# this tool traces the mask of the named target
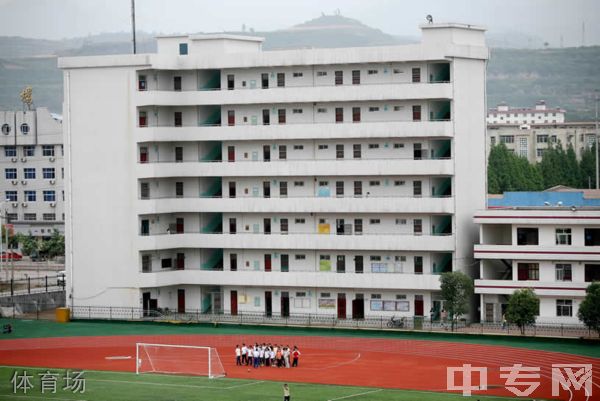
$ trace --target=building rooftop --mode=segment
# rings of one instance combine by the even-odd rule
[[[488,209],[550,209],[559,210],[573,208],[600,209],[600,190],[588,190],[576,189],[564,186],[556,186],[540,192],[506,192],[502,195],[488,195]]]

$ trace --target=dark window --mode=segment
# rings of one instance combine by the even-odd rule
[[[144,75],[140,75],[138,79],[138,90],[143,91],[147,90],[147,85],[146,76]]]
[[[176,198],[183,198],[184,194],[184,183],[182,182],[176,182]]]
[[[181,127],[182,125],[182,112],[174,112],[174,126],[177,127]]]
[[[232,253],[231,255],[230,253],[230,270],[232,271],[236,271],[237,269],[237,254]]]
[[[235,198],[236,196],[236,182],[229,182],[229,197],[231,198]]]
[[[185,254],[183,253],[177,253],[176,256],[176,268],[179,270],[183,270],[185,267]]]
[[[585,282],[587,282],[600,281],[600,264],[586,264],[585,267]]]
[[[271,219],[269,218],[265,218],[264,220],[263,218],[264,228],[264,234],[271,234]]]
[[[141,189],[140,191],[141,199],[149,199],[150,194],[149,183],[148,183],[145,182],[141,183]]]
[[[354,257],[355,267],[355,273],[363,273],[364,269],[364,260],[362,255],[357,255]]]
[[[269,162],[271,158],[270,155],[270,145],[263,145],[263,161],[268,162]]]
[[[336,158],[339,159],[343,159],[344,157],[344,145],[342,144],[337,144],[336,147]]]
[[[556,277],[556,281],[572,281],[572,268],[571,264],[556,264],[555,269]]]
[[[151,261],[151,255],[142,255],[142,272],[149,272],[152,270]]]
[[[183,147],[175,147],[175,162],[182,162],[183,160]]]
[[[342,181],[336,181],[336,196],[338,196],[343,197],[344,193],[344,182]]]
[[[343,71],[335,71],[335,85],[343,85]]]
[[[423,257],[421,256],[415,256],[414,259],[414,273],[417,274],[423,274]]]
[[[412,68],[412,81],[413,83],[417,83],[421,82],[421,69],[419,68]]]
[[[421,106],[419,105],[413,105],[412,107],[413,121],[421,121]]]
[[[421,160],[422,158],[423,153],[422,150],[422,144],[420,143],[414,143],[413,146],[413,156],[414,160]]]
[[[270,181],[267,181],[263,182],[263,197],[266,198],[270,198]]]
[[[229,90],[233,90],[235,86],[235,82],[234,75],[230,75],[232,74],[228,75],[227,76],[227,89]]]
[[[287,234],[288,232],[289,227],[288,224],[288,220],[287,218],[284,218],[280,219],[280,230],[281,234]]]
[[[517,228],[517,245],[538,245],[538,228]]]
[[[170,258],[164,258],[162,259],[161,260],[161,268],[171,268],[172,266],[172,259]]]
[[[280,87],[284,87],[285,85],[285,73],[277,73],[277,86]]]
[[[278,109],[278,120],[279,124],[285,124],[286,122],[286,109]]]
[[[413,222],[413,227],[414,233],[415,235],[419,235],[422,234],[423,230],[422,223],[422,219],[414,219]]]
[[[264,90],[265,89],[269,87],[269,77],[268,73],[262,73],[261,76],[261,86]]]
[[[417,197],[422,195],[422,182],[420,181],[413,181],[413,196],[415,196]]]
[[[356,159],[360,159],[362,156],[361,151],[362,149],[361,144],[354,144],[353,147],[353,157]]]
[[[263,125],[269,125],[270,123],[270,111],[267,109],[263,109],[262,112],[262,117]]]
[[[585,228],[584,230],[585,246],[600,246],[600,229],[598,228]]]
[[[287,197],[288,193],[288,183],[285,181],[280,181],[279,186],[279,193],[280,197]]]
[[[345,255],[337,255],[336,266],[336,272],[339,273],[345,273]]]
[[[149,234],[149,220],[143,219],[145,220],[141,220],[141,235],[146,236],[150,235]]]
[[[340,107],[335,109],[335,119],[336,123],[342,123],[343,121],[343,108]]]
[[[352,83],[353,85],[357,85],[360,84],[360,70],[353,70],[352,73]]]
[[[362,196],[362,181],[354,181],[354,196]]]
[[[573,309],[572,300],[562,300],[558,299],[557,298],[556,303],[557,316],[564,316],[571,317],[572,315]]]
[[[360,122],[361,120],[361,108],[359,107],[354,107],[353,106],[352,111],[353,122]]]
[[[146,127],[147,125],[147,112],[143,111],[140,111],[139,114],[139,119],[138,123],[140,127]]]
[[[235,124],[235,112],[234,110],[230,110],[226,113],[228,113],[228,125],[230,126],[234,126]]]
[[[289,272],[289,255],[287,254],[281,254],[280,257],[281,268],[281,272]]]
[[[187,55],[188,53],[188,44],[186,43],[180,43],[179,46],[179,54],[182,55]]]
[[[146,147],[140,147],[140,163],[147,163],[148,161],[148,148]]]
[[[284,160],[287,159],[287,146],[285,145],[279,145],[279,158],[280,160]]]
[[[173,79],[174,87],[174,91],[181,91],[182,89],[182,77],[180,76],[174,76]]]
[[[361,219],[355,219],[354,222],[354,230],[356,235],[361,235],[363,232],[363,220]]]
[[[518,263],[518,280],[523,281],[531,280],[535,281],[539,280],[539,263]]]
[[[237,227],[236,218],[229,218],[229,233],[232,234],[236,234],[237,230]]]

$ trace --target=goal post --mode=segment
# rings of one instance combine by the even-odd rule
[[[136,374],[149,373],[176,374],[186,375],[205,376],[212,378],[225,377],[225,371],[221,362],[217,349],[213,347],[184,345],[164,344],[136,343]]]

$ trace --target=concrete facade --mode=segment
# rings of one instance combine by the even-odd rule
[[[4,201],[0,204],[3,210],[2,215],[6,212],[15,231],[26,235],[30,233],[37,237],[50,237],[55,229],[64,234],[64,171],[63,156],[64,152],[61,119],[53,117],[45,107],[29,111],[0,111],[0,144],[1,148],[0,161],[3,167],[0,189]]]
[[[122,306],[219,313],[260,313],[275,315],[314,313],[350,318],[374,315],[425,316],[438,313],[444,305],[439,296],[439,273],[458,269],[473,275],[473,246],[478,234],[471,216],[485,205],[485,65],[488,55],[482,28],[455,24],[424,25],[421,44],[389,47],[261,51],[261,39],[223,35],[198,35],[158,38],[158,54],[69,58],[58,61],[64,71],[67,177],[67,288],[69,305]],[[111,119],[96,119],[99,110]]]

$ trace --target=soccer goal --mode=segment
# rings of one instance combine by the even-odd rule
[[[210,378],[225,377],[225,372],[218,353],[215,347],[160,344],[136,343],[136,374],[147,373],[179,374],[186,375],[207,376]]]

